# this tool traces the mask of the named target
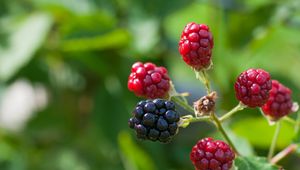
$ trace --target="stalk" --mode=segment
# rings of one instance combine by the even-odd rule
[[[230,139],[223,127],[220,121],[213,112],[211,115],[212,120],[215,122],[217,128],[221,133],[225,139],[235,152],[238,156],[239,154],[236,148],[233,143]]]
[[[280,130],[280,121],[279,121],[277,122],[276,123],[276,127],[274,135],[272,141],[269,151],[268,156],[268,160],[271,161],[273,155],[276,147],[276,145],[278,138]]]
[[[222,116],[219,120],[222,122],[229,118],[234,114],[239,111],[244,110],[242,109],[246,108],[246,106],[240,102],[238,105],[228,112]]]

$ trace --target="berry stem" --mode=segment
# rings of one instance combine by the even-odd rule
[[[202,82],[205,86],[207,93],[208,94],[212,93],[211,92],[209,77],[207,74],[206,70],[196,71],[195,69],[196,78]]]
[[[270,161],[272,164],[276,164],[278,162],[282,159],[286,157],[288,155],[296,151],[298,146],[295,144],[291,144],[283,150],[273,157]]]
[[[236,148],[233,143],[230,139],[226,132],[225,131],[219,119],[215,114],[216,113],[212,113],[211,115],[211,119],[214,121],[217,128],[222,134],[225,139],[235,152],[238,156],[239,154]]]
[[[178,93],[176,90],[174,85],[172,81],[170,81],[170,89],[168,93],[169,93],[169,99],[173,97],[180,97],[186,104],[188,103],[186,98],[184,97],[189,96],[189,93],[186,92],[182,93]]]
[[[300,112],[297,112],[297,117],[295,123],[294,131],[296,135],[298,134],[300,126]]]
[[[194,113],[194,111],[193,107],[192,107],[177,97],[173,96],[172,95],[171,100],[183,108],[187,111],[191,113]]]
[[[190,123],[197,122],[205,121],[210,122],[211,118],[208,116],[205,116],[201,117],[194,117],[190,119],[189,120]]]
[[[280,123],[280,121],[276,122],[276,127],[274,135],[272,141],[269,151],[268,156],[268,160],[271,161],[273,155],[276,147],[276,145],[278,138],[281,126]]]
[[[180,121],[178,125],[180,127],[187,128],[185,127],[189,126],[190,123],[205,121],[207,122],[211,122],[211,118],[208,116],[198,117],[194,117],[191,115],[184,115],[186,116],[182,116]]]
[[[221,117],[219,118],[220,122],[222,122],[229,118],[235,113],[244,109],[245,107],[246,109],[246,106],[240,102],[240,103],[231,110],[226,113]]]
[[[287,116],[284,116],[282,119],[287,122],[294,125],[296,124],[296,121],[293,119]]]

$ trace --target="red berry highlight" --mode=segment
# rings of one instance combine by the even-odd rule
[[[196,70],[208,69],[211,64],[211,60],[212,50],[214,43],[212,34],[209,30],[208,26],[204,24],[197,24],[193,22],[187,24],[184,29],[181,35],[181,37],[179,43],[179,51],[182,57],[185,62]]]
[[[285,86],[277,81],[278,80],[272,80],[272,88],[270,92],[270,95],[268,100],[261,108],[263,112],[266,116],[270,118],[270,120],[274,121],[278,120],[283,117],[287,115],[292,112],[293,102],[292,103],[291,93],[292,93],[290,89]]]
[[[190,158],[196,170],[228,170],[232,167],[233,161],[235,157],[235,154],[228,144],[222,141],[218,140],[213,140],[213,138],[206,138],[199,140],[196,145],[192,148],[192,150],[190,154]]]
[[[269,91],[271,90],[272,86],[272,82],[271,82],[269,73],[264,70],[260,69],[248,69],[240,74],[237,79],[234,86],[235,90],[236,98],[244,104],[252,108],[256,107],[260,107],[266,103],[269,97]]]
[[[144,64],[140,62],[135,62],[132,66],[131,72],[128,79],[128,88],[129,90],[134,92],[137,96],[139,96],[152,99],[157,98],[165,98],[168,94],[168,92],[170,88],[170,79],[167,72],[167,69],[163,67],[157,67],[155,64],[151,63],[146,63]]]

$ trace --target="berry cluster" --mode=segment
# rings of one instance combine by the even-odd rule
[[[181,38],[179,42],[179,51],[182,56],[182,57],[185,62],[196,70],[206,69],[207,67],[208,69],[211,64],[211,60],[212,50],[214,43],[213,38],[208,26],[204,24],[197,24],[193,22],[188,24],[187,24],[183,31],[181,35]]]
[[[159,98],[165,98],[168,94],[168,92],[170,88],[170,79],[167,72],[167,69],[163,67],[157,67],[155,64],[151,63],[146,63],[144,64],[140,62],[137,62],[132,65],[131,74],[129,75],[128,82],[128,88],[129,90],[134,92],[137,96],[139,96],[152,99]]]
[[[195,167],[196,170],[229,170],[232,166],[233,161],[235,157],[235,153],[232,150],[229,145],[219,140],[215,140],[215,141],[211,138],[205,138],[203,139],[198,141],[196,145],[192,148],[192,150],[190,154],[190,158]]]
[[[280,83],[276,80],[272,80],[272,88],[270,92],[270,96],[267,102],[262,106],[262,110],[264,114],[270,118],[270,120],[275,121],[288,114],[291,113],[293,104],[291,97],[291,90]]]
[[[148,139],[152,141],[158,141],[165,143],[169,142],[174,135],[178,132],[178,126],[177,124],[180,118],[179,114],[176,112],[175,105],[173,102],[161,99],[156,99],[154,100],[148,100],[139,102],[136,107],[132,113],[133,117],[129,119],[128,123],[130,128],[136,129],[135,130],[138,138],[143,139]]]
[[[171,101],[163,100],[168,97],[174,100],[185,109],[190,111],[192,110],[184,100],[180,101],[173,93],[167,94],[176,90],[170,90],[171,82],[165,67],[158,67],[152,63],[145,63],[137,62],[133,64],[130,75],[128,79],[128,88],[138,96],[155,100],[145,100],[139,102],[132,113],[134,115],[128,120],[129,127],[135,130],[138,138],[154,141],[159,141],[165,143],[169,142],[178,131],[178,127],[186,127],[189,123],[197,121],[204,116],[209,117],[211,122],[217,124],[217,127],[231,146],[222,141],[210,138],[206,138],[199,140],[190,153],[190,158],[196,170],[228,170],[232,168],[235,157],[235,151],[238,155],[236,148],[233,145],[225,131],[222,128],[221,122],[226,118],[230,116],[241,108],[251,108],[260,107],[266,116],[272,121],[276,121],[290,113],[295,111],[291,97],[291,90],[286,87],[275,80],[271,80],[270,74],[266,71],[261,69],[249,69],[241,73],[237,78],[234,87],[236,98],[240,101],[239,105],[220,118],[214,113],[215,109],[216,92],[210,92],[209,83],[204,71],[212,65],[211,57],[214,44],[213,38],[208,26],[203,24],[197,24],[193,22],[186,25],[182,33],[179,43],[179,51],[185,63],[192,67],[198,76],[202,73],[204,82],[207,88],[207,95],[194,102],[194,108],[195,116],[189,115],[181,118],[175,109],[175,104]]]

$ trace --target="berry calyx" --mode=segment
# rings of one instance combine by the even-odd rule
[[[132,66],[131,72],[128,79],[128,89],[133,92],[138,96],[152,99],[157,98],[163,98],[167,97],[169,89],[170,89],[170,79],[167,72],[167,69],[163,67],[158,67],[154,64],[149,62],[144,64],[140,62],[135,62]]]
[[[261,108],[263,112],[266,116],[270,118],[270,120],[274,121],[278,120],[284,116],[285,116],[292,112],[293,102],[292,103],[291,92],[292,94],[291,90],[276,80],[272,80],[272,88],[270,91],[270,95],[268,100]]]
[[[199,140],[196,145],[192,148],[192,150],[190,154],[190,158],[196,170],[228,170],[232,167],[233,161],[235,157],[235,154],[228,144],[222,141],[218,140],[213,140],[213,138],[206,138]]]
[[[153,100],[148,100],[139,102],[133,112],[132,111],[133,116],[129,119],[128,123],[129,127],[135,130],[138,138],[143,139],[147,139],[153,141],[158,141],[165,143],[170,142],[173,136],[177,134],[178,130],[178,126],[177,123],[179,122],[180,118],[179,114],[176,112],[175,105],[172,101],[169,101],[161,99],[157,99]]]
[[[240,74],[237,79],[234,86],[236,98],[240,101],[245,105],[251,108],[258,107],[260,107],[266,103],[269,97],[269,91],[271,90],[272,86],[272,82],[271,82],[269,73],[264,70],[260,69],[248,69]]]
[[[214,45],[213,37],[211,32],[210,31],[208,26],[204,24],[197,24],[193,22],[192,22],[188,24],[187,24],[184,29],[181,35],[181,37],[179,43],[179,51],[184,61],[189,65],[196,70],[200,70],[209,68],[211,64],[211,61],[212,49]]]
[[[217,94],[215,91],[207,95],[202,97],[198,100],[195,102],[194,103],[194,109],[198,117],[199,116],[210,115],[210,114],[213,110],[214,112],[215,106],[217,95]]]

